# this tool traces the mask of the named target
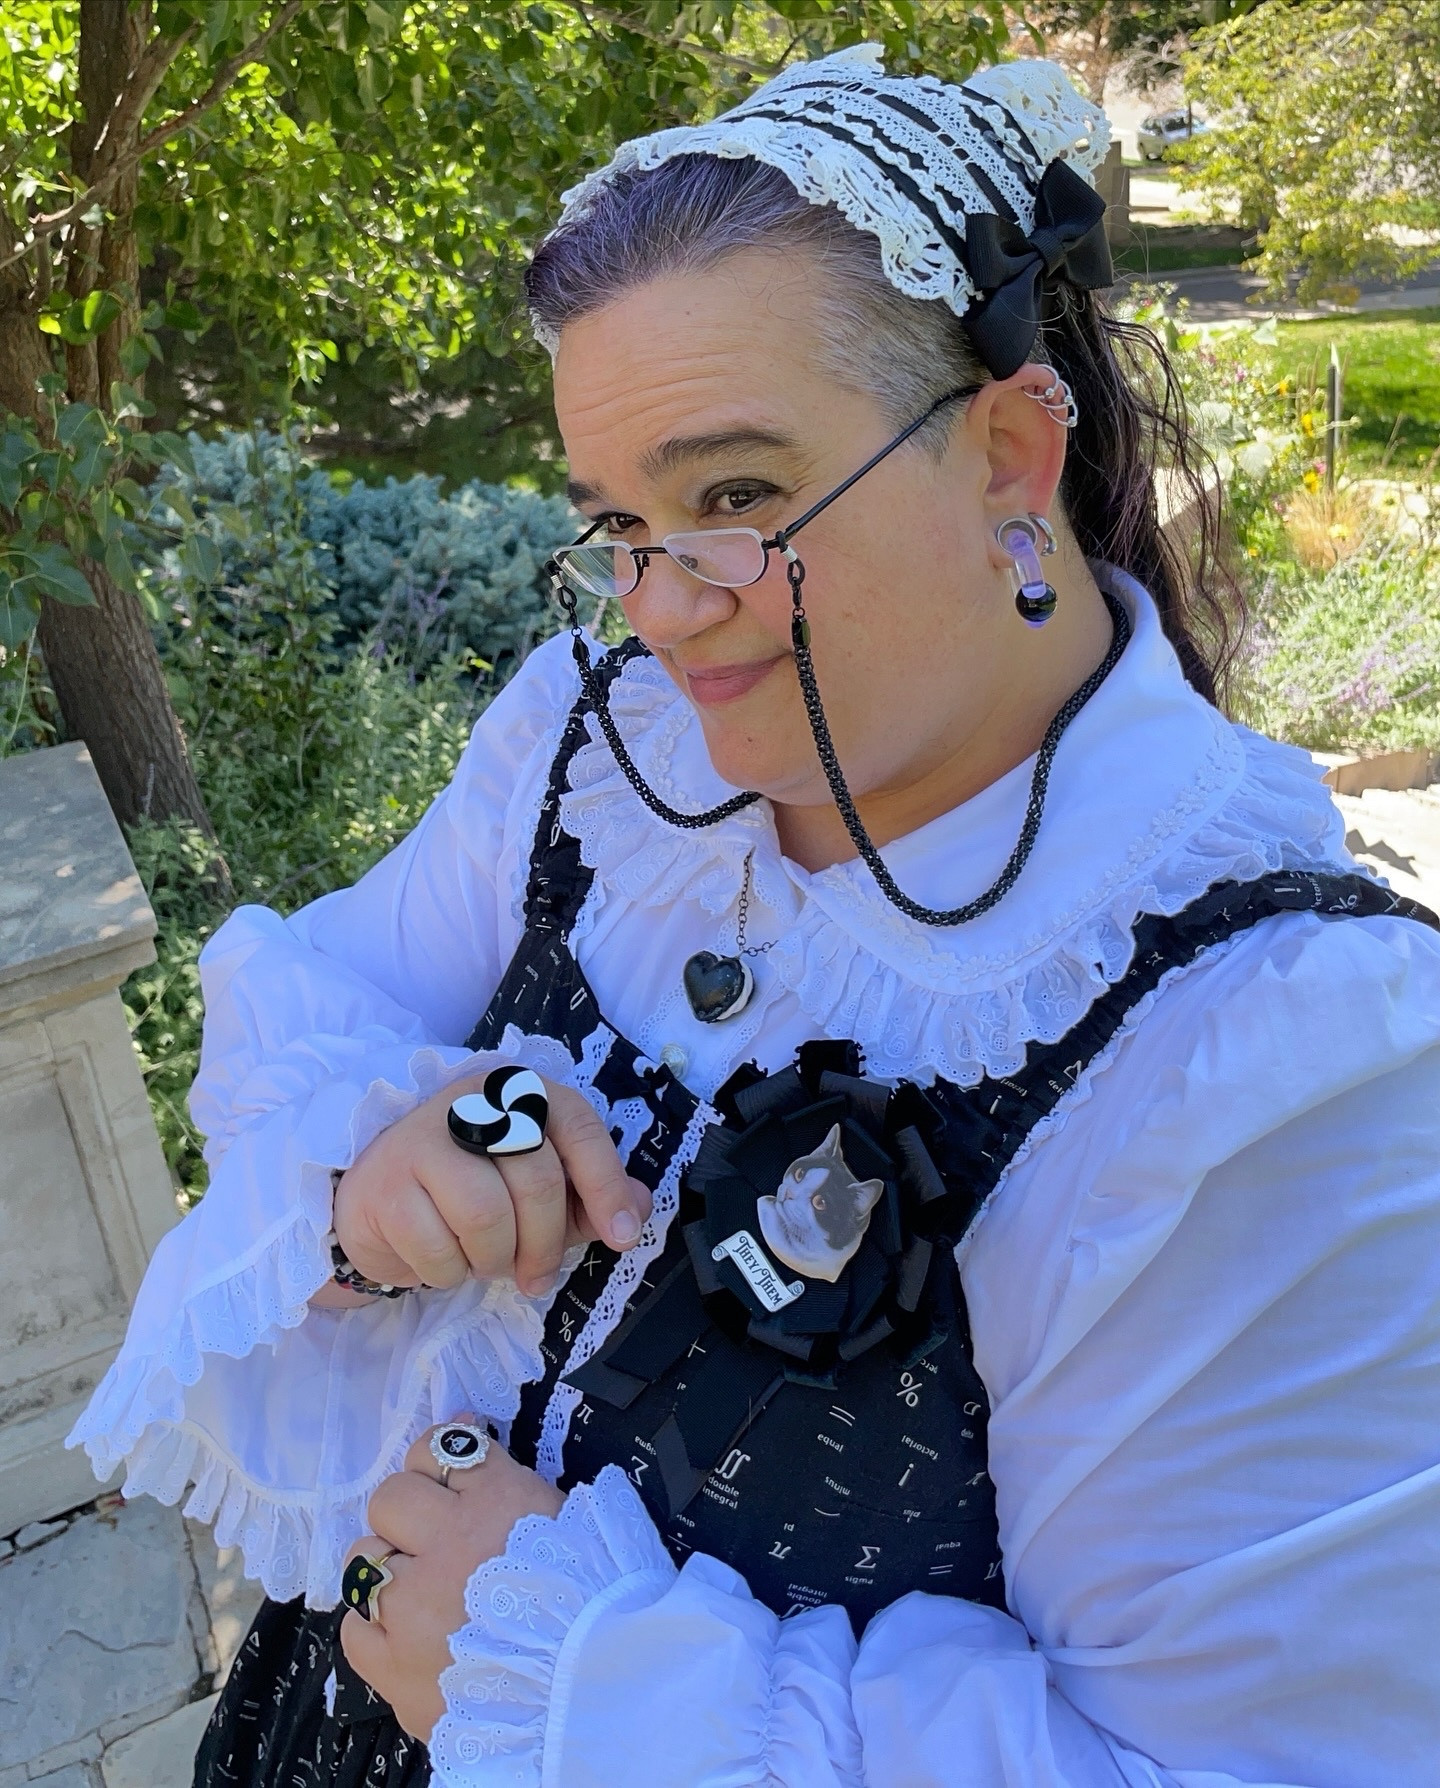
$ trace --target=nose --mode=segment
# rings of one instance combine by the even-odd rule
[[[732,616],[739,603],[734,592],[721,586],[709,584],[689,574],[667,554],[659,553],[650,556],[636,590],[623,600],[623,609],[632,628],[652,649],[669,650]]]

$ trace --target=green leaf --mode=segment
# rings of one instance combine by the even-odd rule
[[[196,515],[188,495],[183,489],[176,485],[168,485],[158,493],[158,501],[162,502],[174,511],[183,521],[191,526],[195,526],[197,521]]]
[[[180,547],[179,556],[182,568],[188,575],[203,585],[209,586],[219,578],[222,567],[219,550],[208,535],[197,533],[187,536]]]
[[[81,432],[92,419],[99,419],[99,413],[95,406],[84,402],[68,404],[60,413],[56,422],[56,435],[61,445],[70,451],[74,451]],[[103,420],[100,428],[103,435]]]
[[[105,569],[114,582],[129,594],[139,595],[140,587],[134,565],[121,538],[117,537],[110,541],[104,556]]]
[[[168,305],[164,312],[164,321],[169,327],[185,332],[198,333],[205,328],[205,319],[194,304],[186,300],[176,300]]]
[[[165,459],[193,479],[196,475],[195,465],[188,443],[184,437],[172,431],[157,431],[152,438],[164,455]]]
[[[21,587],[8,577],[4,566],[0,563],[0,646],[11,652],[25,645],[33,633],[39,618],[39,598]]]
[[[37,319],[37,325],[40,332],[57,337],[63,334],[61,317],[53,312],[42,312]]]
[[[64,604],[89,607],[96,601],[93,590],[66,550],[53,543],[47,543],[27,554],[31,568],[26,578],[37,583],[45,594]]]

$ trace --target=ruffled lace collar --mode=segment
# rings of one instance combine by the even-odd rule
[[[821,1033],[858,1040],[873,1074],[944,1077],[963,1085],[1018,1070],[1030,1040],[1058,1041],[1129,964],[1137,914],[1177,912],[1215,882],[1306,865],[1348,865],[1341,820],[1308,755],[1232,724],[1187,686],[1150,597],[1132,578],[1110,567],[1095,567],[1104,586],[1128,607],[1135,631],[1118,667],[1068,730],[1054,764],[1040,837],[1016,887],[991,911],[952,932],[920,925],[890,906],[858,859],[812,873],[782,856],[767,801],[700,832],[670,829],[646,810],[596,730],[574,758],[561,816],[603,892],[642,907],[692,900],[717,917],[733,908],[751,852],[756,902],[771,911],[778,940],[767,962]],[[1032,759],[952,811],[884,848],[882,855],[903,888],[928,905],[957,905],[990,886],[1013,847],[1028,796]],[[636,763],[662,797],[685,811],[711,806],[733,792],[708,762],[700,721],[658,663],[641,657],[613,685],[611,709]]]

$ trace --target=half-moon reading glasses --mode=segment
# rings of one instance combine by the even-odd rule
[[[703,529],[668,534],[658,543],[641,546],[592,540],[605,524],[600,519],[574,545],[554,553],[549,569],[594,596],[622,598],[634,592],[651,557],[669,556],[686,572],[706,583],[734,589],[751,586],[764,576],[771,550],[793,558],[789,540],[860,479],[915,434],[945,405],[975,395],[980,385],[960,386],[937,399],[923,414],[793,522],[768,538],[752,527]]]

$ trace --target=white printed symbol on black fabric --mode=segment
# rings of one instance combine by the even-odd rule
[[[783,1561],[792,1549],[792,1544],[783,1544],[778,1540],[772,1544],[769,1556]]]
[[[780,1311],[803,1294],[805,1287],[801,1282],[784,1282],[775,1271],[764,1253],[748,1230],[741,1229],[712,1249],[712,1258],[718,1261],[728,1257],[734,1262],[761,1303],[772,1313]]]
[[[630,1475],[638,1488],[641,1484],[644,1471],[649,1468],[651,1461],[643,1460],[637,1455],[632,1455],[632,1462],[633,1470]]]
[[[732,1449],[718,1469],[718,1475],[728,1482],[732,1482],[743,1465],[749,1461],[752,1456],[737,1449]]]
[[[829,1413],[834,1418],[843,1422],[848,1426],[854,1426],[856,1419],[854,1414],[839,1406],[831,1406]]]
[[[906,1465],[905,1471],[898,1483],[898,1487],[904,1487],[915,1468],[913,1461]]]
[[[879,1546],[861,1544],[861,1557],[851,1569],[873,1571],[876,1567],[875,1561],[881,1549]]]
[[[885,1187],[881,1179],[858,1181],[842,1158],[839,1123],[833,1126],[818,1150],[789,1164],[774,1195],[757,1199],[757,1216],[763,1238],[780,1262],[808,1276],[834,1283],[859,1248],[871,1214]]]
[[[913,1409],[918,1407],[921,1387],[920,1381],[909,1372],[902,1372],[900,1382],[900,1389],[895,1394],[905,1402],[907,1408]]]

